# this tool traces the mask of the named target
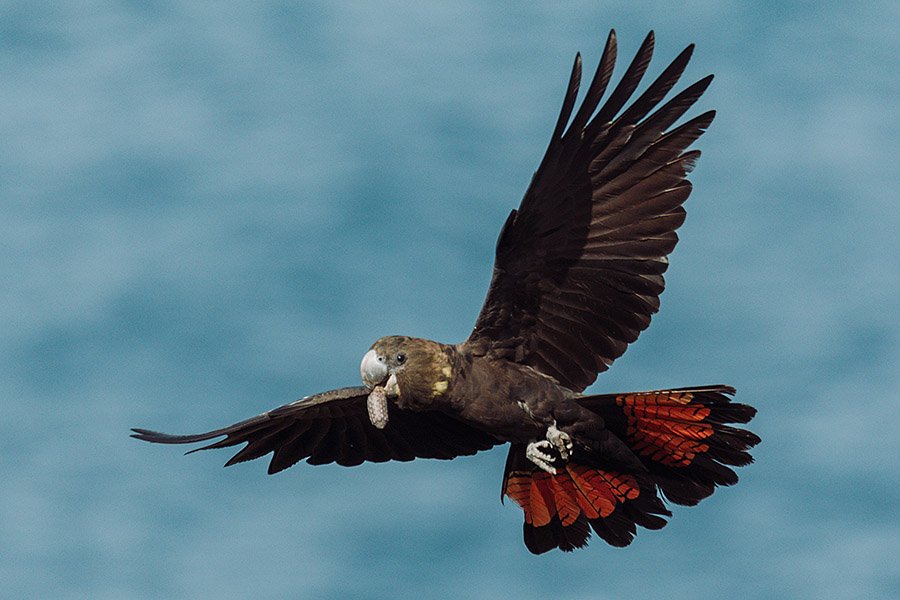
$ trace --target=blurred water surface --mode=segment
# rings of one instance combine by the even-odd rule
[[[438,6],[412,2],[293,3],[100,2],[6,2],[0,20],[0,306],[4,325],[0,330],[0,579],[4,597],[15,598],[478,598],[895,598],[900,596],[896,412],[900,375],[898,156],[898,7],[892,2],[811,4],[699,2],[675,9],[669,2],[573,2],[520,6],[469,2]],[[652,75],[690,41],[699,44],[686,78],[718,75],[698,110],[720,110],[707,136],[660,312],[649,331],[591,388],[600,392],[728,382],[761,411],[753,427],[764,439],[739,485],[676,515],[663,532],[641,532],[632,547],[618,551],[596,542],[580,553],[530,556],[521,542],[521,512],[498,502],[503,450],[454,461],[293,469],[269,478],[261,461],[221,470],[226,453],[183,456],[174,448],[143,445],[126,436],[132,425],[181,432],[217,427],[316,391],[357,383],[358,361],[373,339],[395,332],[457,342],[467,336],[488,284],[496,235],[508,211],[517,204],[546,146],[575,51],[594,69],[608,28],[617,27],[624,62],[652,27],[659,40]]]

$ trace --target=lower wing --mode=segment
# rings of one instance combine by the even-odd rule
[[[187,444],[205,441],[224,436],[221,440],[191,451],[230,447],[243,443],[247,444],[227,462],[227,466],[273,453],[268,469],[269,475],[281,471],[304,459],[310,464],[336,463],[345,466],[358,465],[365,461],[382,462],[391,460],[408,461],[417,458],[450,459],[488,449],[502,442],[492,436],[436,411],[415,412],[390,405],[388,422],[383,429],[376,428],[369,420],[366,403],[370,390],[364,387],[347,387],[310,396],[224,428],[193,435],[172,435],[144,429],[133,429],[132,437],[149,442],[167,444]]]

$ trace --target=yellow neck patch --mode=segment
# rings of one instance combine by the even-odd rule
[[[441,373],[444,378],[436,381],[432,388],[432,395],[435,397],[442,395],[448,390],[449,380],[452,374],[452,368],[448,365],[446,365],[441,368]]]

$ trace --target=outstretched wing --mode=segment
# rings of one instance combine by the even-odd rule
[[[364,387],[348,387],[310,396],[230,426],[200,434],[188,435],[173,435],[135,428],[132,437],[155,443],[174,444],[194,443],[225,436],[222,440],[191,451],[229,447],[244,443],[248,444],[227,462],[226,466],[274,453],[268,469],[269,475],[281,471],[304,459],[310,464],[324,464],[334,462],[346,466],[358,465],[365,461],[380,462],[391,460],[408,461],[417,458],[449,459],[462,455],[470,455],[500,443],[496,438],[436,411],[414,412],[390,405],[388,422],[384,429],[376,429],[369,420],[365,401],[370,391]]]
[[[678,81],[694,49],[688,46],[630,106],[620,113],[642,79],[652,55],[654,38],[651,32],[606,102],[597,108],[609,82],[616,56],[615,31],[609,35],[600,63],[580,108],[571,119],[581,79],[581,57],[577,56],[561,112],[549,146],[518,210],[512,211],[498,239],[494,271],[487,298],[467,343],[473,350],[531,366],[574,390],[583,390],[622,353],[650,323],[650,316],[658,310],[668,255],[677,243],[676,231],[686,216],[682,207],[692,188],[686,178],[701,153],[686,150],[710,125],[715,112],[709,111],[669,129],[696,101],[712,81],[711,75],[686,88],[660,107],[656,107]]]

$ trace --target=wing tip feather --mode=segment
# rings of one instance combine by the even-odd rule
[[[153,443],[170,444],[181,444],[204,440],[216,436],[208,434],[197,434],[179,435],[169,434],[152,430],[140,428],[131,428],[130,437],[144,441]]]

